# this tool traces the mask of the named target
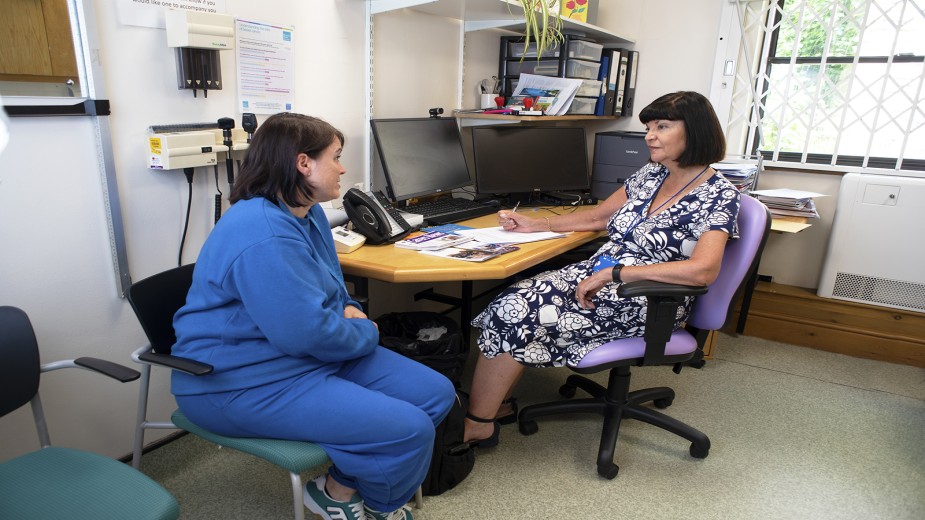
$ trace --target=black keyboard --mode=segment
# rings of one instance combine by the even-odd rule
[[[416,214],[421,214],[429,224],[440,224],[451,223],[494,213],[498,210],[498,205],[486,204],[468,199],[458,198],[443,198],[410,205],[400,208],[404,211]]]

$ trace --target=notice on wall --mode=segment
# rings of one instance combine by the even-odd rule
[[[117,0],[116,7],[119,22],[125,25],[159,28],[165,28],[165,18],[164,11],[168,9],[174,9],[208,13],[226,13],[226,0]]]
[[[277,26],[238,19],[236,23],[236,39],[238,98],[238,110],[243,113],[270,114],[293,111],[293,28]]]

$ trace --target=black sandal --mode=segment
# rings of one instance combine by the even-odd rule
[[[502,401],[502,405],[505,404],[511,404],[512,413],[496,418],[497,422],[502,425],[506,425],[516,423],[518,414],[518,409],[517,398],[512,397]]]
[[[509,425],[517,422],[518,409],[517,398],[511,396],[510,398],[503,400],[501,404],[510,404],[512,409],[512,413],[493,419],[501,425]],[[457,392],[465,399],[466,407],[468,406],[469,393],[462,391]],[[477,419],[472,419],[478,421]]]
[[[478,423],[494,423],[494,429],[492,435],[487,438],[467,441],[467,443],[469,448],[488,448],[496,446],[499,444],[500,427],[499,421],[492,419],[486,419],[475,416],[467,412],[466,414],[466,418]]]

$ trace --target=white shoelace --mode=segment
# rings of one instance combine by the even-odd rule
[[[348,504],[354,518],[361,518],[361,519],[366,517],[364,502],[361,500],[356,502]]]
[[[411,510],[406,506],[403,507],[388,514],[383,520],[406,520],[409,518],[406,512]],[[378,512],[374,514],[371,510],[367,511],[369,520],[376,520],[383,517],[377,516],[383,514]]]

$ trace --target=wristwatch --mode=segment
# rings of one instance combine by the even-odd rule
[[[622,283],[621,276],[621,271],[623,267],[623,264],[618,264],[613,267],[612,272],[612,279],[614,283]]]

